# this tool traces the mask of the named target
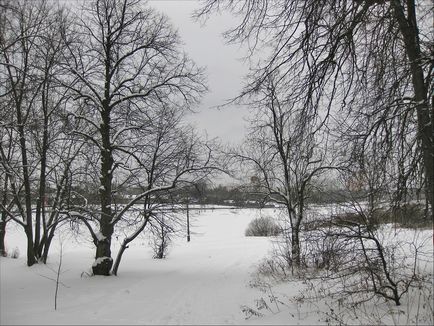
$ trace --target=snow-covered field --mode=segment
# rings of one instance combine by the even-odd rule
[[[21,232],[10,225],[7,236],[7,245],[11,253],[17,247],[21,253],[19,259],[1,258],[1,281],[0,324],[7,324],[225,324],[318,324],[337,323],[326,317],[324,310],[331,309],[328,302],[313,303],[299,299],[305,285],[300,282],[293,282],[277,285],[264,292],[250,285],[257,266],[272,248],[271,238],[245,237],[244,233],[249,221],[261,214],[275,215],[274,209],[258,210],[253,209],[225,210],[216,209],[197,212],[192,218],[192,239],[188,244],[184,238],[176,238],[167,258],[163,260],[152,259],[152,253],[145,238],[136,240],[125,253],[119,271],[119,276],[89,276],[94,254],[93,246],[83,238],[79,238],[80,244],[63,234],[62,272],[56,312],[54,307],[55,277],[59,259],[59,240],[55,241],[47,265],[40,264],[29,268],[25,265],[25,240]],[[250,307],[258,312],[258,306],[263,300],[269,308],[260,310],[264,316],[249,316],[245,308]],[[398,320],[392,319],[395,323],[404,324],[407,319],[398,316]],[[423,233],[430,238],[433,232],[429,230]],[[432,252],[432,237],[429,245]],[[270,298],[278,298],[273,302]]]

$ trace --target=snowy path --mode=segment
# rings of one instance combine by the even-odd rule
[[[258,295],[258,291],[249,287],[250,273],[254,271],[255,264],[265,256],[271,244],[267,238],[245,238],[244,232],[248,222],[258,214],[253,210],[234,211],[224,210],[217,210],[212,212],[208,211],[194,218],[192,240],[189,244],[180,239],[166,260],[153,260],[148,249],[138,244],[127,250],[120,268],[118,277],[80,277],[81,273],[92,264],[93,249],[73,248],[65,251],[62,280],[69,288],[61,287],[58,300],[58,310],[54,311],[53,303],[54,283],[40,275],[53,277],[54,273],[42,265],[26,269],[24,256],[17,260],[1,259],[1,324],[179,324],[237,324],[245,321],[239,305],[250,305]],[[52,267],[57,267],[56,254],[53,250]]]

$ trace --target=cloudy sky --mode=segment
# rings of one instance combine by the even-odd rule
[[[216,109],[215,107],[222,104],[227,100],[238,95],[242,85],[242,79],[248,70],[248,64],[241,59],[247,53],[237,45],[227,45],[221,34],[230,26],[234,25],[235,21],[229,14],[215,15],[208,20],[204,26],[191,18],[192,12],[199,6],[199,2],[195,0],[150,0],[149,5],[168,15],[173,25],[178,31],[185,45],[184,49],[193,60],[200,66],[206,67],[208,75],[208,84],[210,91],[204,98],[201,105],[197,109],[197,113],[188,118],[202,132],[206,132],[210,138],[220,137],[223,143],[238,142],[243,139],[246,124],[243,118],[248,113],[245,107],[233,106],[222,109]]]

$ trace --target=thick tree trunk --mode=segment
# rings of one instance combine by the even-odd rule
[[[28,225],[25,229],[25,231],[27,239],[27,266],[29,266],[29,267],[37,263],[37,261],[34,250],[33,241],[33,231],[31,226],[30,224],[30,228]]]
[[[112,192],[113,166],[114,162],[111,143],[110,134],[111,123],[109,95],[110,86],[109,73],[109,61],[106,67],[105,99],[102,103],[102,107],[101,116],[102,122],[100,130],[102,141],[101,160],[100,183],[100,203],[101,207],[100,226],[100,231],[96,247],[96,252],[95,261],[93,267],[93,275],[109,275],[113,264],[113,260],[111,256],[111,240],[114,229],[112,223],[113,214],[112,211]],[[109,46],[107,51],[110,51]]]
[[[92,267],[93,273],[95,275],[100,275],[109,276],[113,264],[113,260],[111,257],[111,237],[104,239],[98,240],[96,248],[96,258],[94,263]]]
[[[102,166],[103,174],[102,172],[101,183],[102,185],[100,189],[101,199],[100,231],[97,237],[95,261],[92,267],[94,275],[102,275],[107,276],[109,275],[113,264],[113,260],[111,256],[111,240],[113,232],[113,227],[111,223],[112,218],[111,201],[111,179],[110,171],[107,167],[107,161],[103,158]]]
[[[113,158],[111,157],[111,153],[103,153],[102,166],[100,196],[101,206],[100,229],[97,239],[95,261],[92,268],[94,275],[110,275],[113,262],[111,255],[111,239],[113,234],[112,215],[111,201],[112,201],[111,195],[112,177],[111,170],[113,162]]]

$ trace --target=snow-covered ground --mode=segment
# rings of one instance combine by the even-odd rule
[[[125,253],[117,276],[106,277],[89,275],[94,258],[94,247],[82,237],[78,239],[79,243],[63,235],[62,271],[56,312],[54,307],[55,277],[59,259],[59,240],[55,241],[47,265],[40,264],[29,268],[25,265],[25,240],[21,232],[10,225],[7,236],[7,244],[10,253],[17,247],[21,253],[18,259],[0,258],[1,271],[0,324],[173,324],[318,324],[337,323],[326,317],[325,310],[330,309],[329,302],[312,303],[299,298],[306,284],[293,282],[276,285],[263,292],[251,286],[252,276],[261,260],[268,254],[272,246],[271,238],[245,237],[244,232],[249,222],[260,214],[274,215],[274,209],[257,210],[253,209],[221,209],[196,212],[192,218],[192,239],[188,244],[184,238],[176,238],[167,258],[163,260],[152,259],[152,252],[145,238],[136,240]],[[246,308],[261,312],[262,316],[250,315]],[[266,304],[268,308],[261,308],[261,302]],[[405,323],[403,318],[397,323]],[[432,251],[432,238],[429,244]],[[433,235],[429,229],[426,234]]]
[[[1,258],[1,324],[216,324],[237,323],[244,320],[240,305],[255,297],[258,291],[248,286],[249,277],[257,262],[266,255],[269,247],[269,238],[245,238],[244,233],[247,223],[259,213],[254,210],[215,210],[202,212],[193,216],[191,242],[187,243],[185,239],[176,239],[166,259],[162,260],[152,259],[152,253],[147,245],[147,241],[138,239],[125,253],[117,277],[88,277],[89,269],[93,262],[94,250],[90,244],[79,245],[67,240],[63,241],[63,256],[61,280],[65,286],[59,287],[58,309],[54,312],[54,297],[55,283],[47,278],[55,278],[55,273],[50,269],[57,269],[59,257],[57,248],[53,248],[48,266],[39,265],[29,268],[25,267],[25,240],[20,231],[9,230],[7,237],[7,246],[12,250],[17,246],[21,254],[19,259]]]

